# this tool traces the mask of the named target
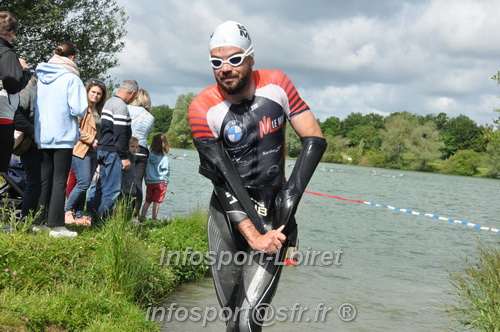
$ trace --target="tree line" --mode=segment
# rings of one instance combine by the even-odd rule
[[[424,115],[413,114],[408,112],[397,112],[385,117],[373,113],[365,115],[358,113],[351,113],[343,121],[333,116],[320,123],[330,145],[324,157],[325,162],[350,163],[364,166],[438,172],[461,175],[475,175],[479,173],[481,167],[486,169],[485,175],[500,179],[500,172],[498,160],[500,153],[499,147],[500,139],[498,132],[493,126],[485,125],[478,126],[475,121],[464,115],[450,118],[444,113]]]
[[[475,121],[464,115],[449,117],[444,113],[423,115],[413,114],[409,112],[399,112],[384,116],[373,113],[363,115],[355,111],[342,120],[333,116],[318,122],[329,145],[321,161],[333,163],[339,163],[374,167],[412,170],[471,176],[479,175],[500,179],[500,117],[494,121],[495,125],[478,125]],[[192,149],[193,145],[187,115],[189,104],[195,96],[192,92],[178,97],[175,107],[171,109],[165,105],[153,107],[152,113],[155,117],[155,131],[166,132],[172,147]],[[292,129],[288,128],[286,132],[287,150],[288,157],[296,157],[301,151],[301,141]]]

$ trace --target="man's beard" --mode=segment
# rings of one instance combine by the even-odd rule
[[[218,84],[219,88],[225,92],[229,95],[232,95],[237,93],[241,91],[246,84],[248,80],[249,75],[251,75],[251,69],[245,71],[243,76],[237,81],[236,85],[234,85],[228,86],[221,82],[221,80],[217,79]]]

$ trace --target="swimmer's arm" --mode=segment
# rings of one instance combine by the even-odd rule
[[[290,123],[297,134],[300,138],[311,136],[319,137],[323,137],[322,132],[318,123],[316,119],[311,111],[306,111],[294,117],[290,122]]]
[[[282,246],[286,239],[286,236],[282,232],[284,225],[275,230],[271,230],[264,234],[260,234],[260,233],[255,227],[253,223],[250,219],[245,219],[238,224],[238,228],[241,233],[245,238],[253,250],[259,251],[263,251],[269,254],[275,254]]]
[[[223,182],[219,183],[215,183],[213,180],[214,189],[225,212],[231,222],[237,224],[244,220],[248,218],[248,217],[240,203],[233,192],[227,184]]]
[[[256,211],[253,203],[246,189],[243,184],[240,176],[226,151],[223,147],[221,141],[217,139],[201,140],[193,139],[194,143],[200,155],[200,173],[212,181],[219,199],[222,204],[224,209],[229,215],[232,222],[238,223],[247,218],[253,220],[254,224],[260,232],[265,233],[266,228]]]
[[[291,125],[302,140],[302,148],[294,166],[292,173],[287,180],[275,199],[275,214],[272,227],[277,228],[284,225],[290,227],[285,227],[284,234],[290,234],[293,224],[288,221],[292,220],[302,196],[327,146],[326,140],[324,139],[319,125],[312,112],[308,110],[296,116],[291,119]]]

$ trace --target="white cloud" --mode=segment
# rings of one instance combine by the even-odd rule
[[[500,23],[496,17],[500,9],[500,2],[494,0],[474,1],[470,0],[388,1],[379,2],[365,1],[316,0],[313,6],[303,2],[286,0],[239,2],[224,0],[203,1],[157,0],[144,1],[118,0],[130,17],[126,27],[129,32],[126,38],[127,46],[120,55],[120,66],[109,73],[119,80],[132,76],[153,95],[153,105],[166,104],[173,107],[178,94],[193,92],[197,93],[215,81],[208,61],[208,37],[218,24],[229,19],[240,21],[249,30],[255,49],[256,68],[281,69],[293,80],[303,97],[320,118],[335,116],[342,118],[352,112],[387,114],[393,112],[406,110],[422,114],[445,112],[450,116],[465,114],[479,123],[490,123],[497,100],[498,88],[490,78],[499,68]]]
[[[376,22],[361,17],[329,23],[315,27],[308,32],[312,37],[312,54],[317,61],[311,62],[312,66],[327,69],[332,69],[340,71],[355,71],[374,64],[378,56],[376,47],[370,37],[370,32],[378,28]]]
[[[415,24],[415,33],[420,35],[423,39],[427,38],[429,41],[427,45],[432,48],[436,52],[447,52],[445,51],[457,52],[474,55],[483,55],[485,54],[498,55],[498,46],[500,42],[500,35],[497,33],[498,29],[498,14],[500,11],[500,2],[493,0],[473,1],[475,0],[460,0],[451,2],[446,0],[437,0],[430,2],[429,6],[425,8],[423,14]]]

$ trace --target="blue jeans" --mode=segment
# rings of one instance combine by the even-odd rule
[[[77,183],[76,185],[69,195],[65,207],[65,211],[75,211],[76,217],[81,219],[84,210],[86,193],[91,183],[92,178],[97,166],[97,158],[95,152],[88,152],[83,159],[75,156],[72,157],[72,168],[77,179]]]
[[[89,210],[90,210],[96,206],[95,201],[95,195],[97,182],[92,181],[87,193],[87,206]],[[96,208],[97,210],[98,208],[98,204]],[[97,179],[96,181],[98,181],[98,176]]]
[[[100,176],[96,186],[96,190],[94,200],[94,210],[103,218],[109,216],[113,210],[115,201],[120,194],[121,186],[122,162],[117,152],[114,152],[98,150],[97,155],[97,160],[100,166],[100,170],[99,172]]]
[[[31,212],[34,216],[38,209],[38,204],[41,193],[41,170],[42,152],[36,147],[32,146],[25,154],[20,157],[22,163],[26,174],[26,185],[24,190],[24,194],[22,202],[22,217],[28,216]]]

